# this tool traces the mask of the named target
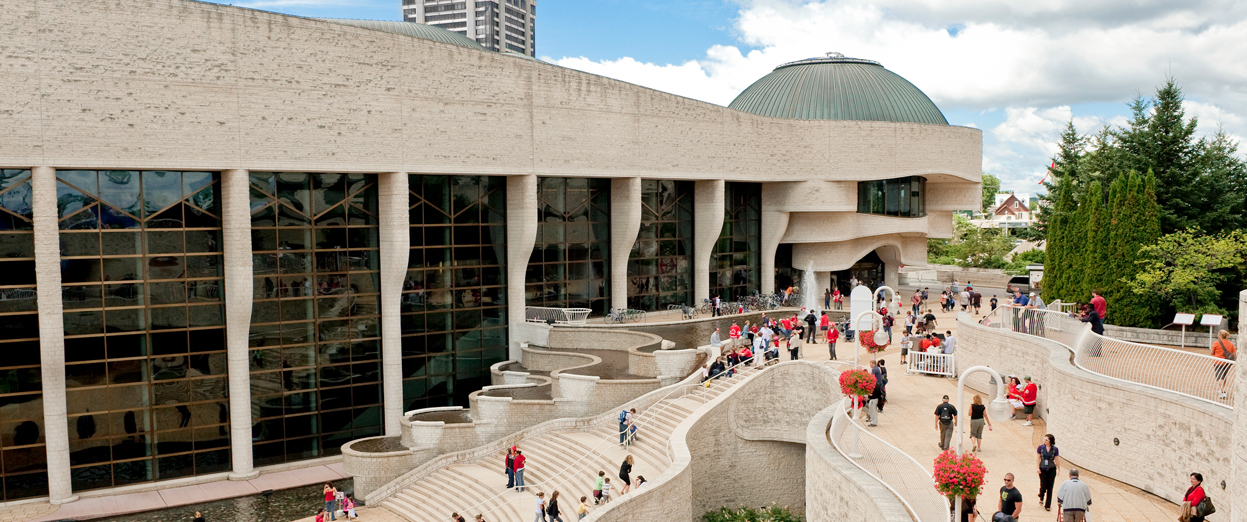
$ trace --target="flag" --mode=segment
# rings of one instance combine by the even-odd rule
[[[1041,180],[1041,181],[1037,184],[1042,185],[1048,176],[1051,172],[1055,171],[1056,167],[1055,165],[1055,161],[1053,161],[1044,177]]]

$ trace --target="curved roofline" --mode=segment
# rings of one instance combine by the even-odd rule
[[[874,65],[882,67],[881,63],[877,61],[865,59],[848,57],[836,52],[828,52],[824,57],[820,57],[798,60],[781,64],[773,70],[781,69],[786,67],[811,64],[826,63],[854,63]]]

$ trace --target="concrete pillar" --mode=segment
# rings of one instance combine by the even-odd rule
[[[509,359],[519,361],[521,356],[518,329],[525,319],[525,281],[528,261],[534,248],[538,225],[538,211],[537,178],[535,174],[507,177],[507,288]]]
[[[71,503],[79,498],[73,494],[70,472],[69,443],[67,417],[64,344],[63,301],[62,303],[56,176],[55,168],[37,167],[32,170],[33,212],[35,240],[35,260],[44,414],[44,429],[50,504]]]
[[[611,308],[627,308],[627,266],[631,250],[639,233],[641,221],[641,178],[612,178],[611,188]]]
[[[1247,303],[1247,289],[1239,293],[1239,318],[1237,342],[1237,352],[1240,356],[1236,365],[1237,377],[1234,392],[1235,402],[1231,451],[1228,452],[1231,460],[1231,476],[1227,483],[1226,493],[1220,497],[1230,499],[1230,510],[1227,516],[1231,522],[1247,522],[1247,410],[1247,400],[1240,400],[1247,396],[1247,364],[1242,356],[1247,348]],[[1220,484],[1210,484],[1209,477],[1205,477],[1204,487],[1210,496],[1217,496]]]
[[[760,285],[759,291],[763,294],[771,294],[775,292],[775,258],[777,249],[788,226],[789,212],[770,212],[764,210],[761,214],[761,262]]]
[[[248,480],[259,475],[253,468],[252,439],[252,420],[249,366],[249,333],[253,303],[253,274],[248,170],[235,170],[222,171],[222,236],[226,309],[226,338],[229,396],[232,471],[228,476],[230,480]]]
[[[401,422],[404,406],[402,379],[401,322],[401,293],[408,266],[410,247],[408,177],[406,173],[391,172],[378,175],[379,252],[380,258],[382,378],[385,436],[397,436],[401,434]]]
[[[694,208],[694,287],[693,306],[700,306],[704,299],[709,298],[711,253],[722,232],[725,213],[725,181],[721,180],[695,181]]]

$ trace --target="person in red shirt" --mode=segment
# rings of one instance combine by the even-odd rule
[[[1031,376],[1024,376],[1025,385],[1021,394],[1024,407],[1024,412],[1027,416],[1027,420],[1023,426],[1033,426],[1033,415],[1037,399],[1037,385],[1031,381]]]
[[[826,336],[829,348],[830,360],[837,360],[836,351],[836,343],[839,337],[839,332],[835,324],[830,324]]]
[[[525,491],[524,477],[524,473],[526,457],[524,457],[521,450],[515,449],[514,465],[515,483],[516,491]]]
[[[1191,473],[1190,478],[1191,486],[1184,496],[1184,510],[1186,503],[1189,503],[1190,522],[1204,522],[1204,517],[1195,515],[1195,509],[1198,505],[1206,496],[1202,486],[1203,475],[1199,473]]]
[[[1094,290],[1092,293],[1092,298],[1090,301],[1091,306],[1095,309],[1100,318],[1101,322],[1107,319],[1106,314],[1106,307],[1107,307],[1105,299],[1101,295],[1101,290]]]
[[[739,325],[734,321],[729,330],[729,338],[733,340],[734,343],[740,339],[741,335],[741,329]]]

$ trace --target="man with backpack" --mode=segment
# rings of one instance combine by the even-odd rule
[[[937,429],[940,434],[940,446],[941,450],[948,450],[951,444],[953,432],[957,422],[957,411],[955,407],[949,403],[949,395],[944,395],[941,404],[935,409],[936,423]]]

